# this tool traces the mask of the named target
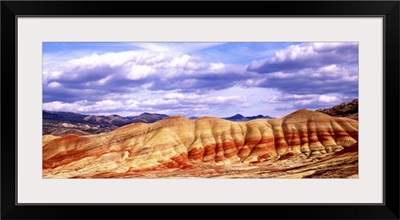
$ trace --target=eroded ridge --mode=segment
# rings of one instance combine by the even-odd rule
[[[196,120],[190,120],[180,116],[169,117],[151,124],[139,123],[131,124],[114,130],[108,133],[88,136],[68,135],[58,138],[44,136],[43,157],[43,177],[48,178],[119,178],[146,177],[146,173],[160,173],[162,177],[175,176],[211,177],[216,176],[223,170],[259,168],[284,164],[306,164],[322,158],[333,157],[338,152],[358,142],[358,121],[346,118],[334,117],[318,112],[307,110],[299,110],[282,118],[272,119],[260,119],[244,122],[234,122],[211,117],[203,117]],[[357,153],[357,161],[352,155],[352,163],[359,161]]]

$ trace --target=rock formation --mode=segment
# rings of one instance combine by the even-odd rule
[[[315,111],[321,112],[327,114],[331,116],[340,117],[345,117],[350,118],[356,120],[358,120],[358,99],[354,99],[354,100],[348,102],[344,102],[331,108],[322,109],[318,109]]]
[[[88,136],[80,136],[73,134],[58,138],[51,136],[44,136],[43,157],[43,178],[131,178],[138,177],[147,178],[170,177],[218,177],[237,178],[272,177],[293,178],[308,177],[322,178],[330,176],[320,170],[331,171],[333,165],[337,170],[346,162],[354,170],[344,177],[356,175],[358,167],[358,151],[353,150],[348,152],[344,150],[358,143],[358,121],[346,118],[332,117],[323,113],[307,110],[299,110],[282,118],[272,119],[259,119],[243,122],[236,122],[210,117],[203,117],[193,120],[177,116],[169,117],[151,124],[137,123],[124,126],[107,133]],[[299,172],[305,165],[309,166],[316,165],[315,169]],[[340,156],[339,152],[344,152],[347,159],[341,159],[335,162],[335,158]],[[328,160],[324,166],[314,164],[322,162]]]

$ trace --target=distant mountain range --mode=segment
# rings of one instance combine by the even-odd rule
[[[270,119],[273,117],[260,115],[254,116],[248,116],[246,117],[240,114],[236,114],[236,115],[230,117],[224,118],[222,119],[233,121],[248,121],[256,119],[262,119],[262,118],[266,119]]]
[[[80,135],[97,134],[111,131],[119,127],[134,123],[152,123],[163,119],[169,117],[167,114],[147,113],[143,113],[137,116],[130,116],[124,117],[117,115],[102,116],[90,115],[86,115],[68,112],[60,112],[43,110],[43,130],[42,128],[43,135],[50,134],[60,136],[71,133]],[[264,118],[269,119],[272,117],[260,115],[246,117],[240,114],[236,114],[236,115],[222,119],[233,121],[249,121],[255,119]],[[190,119],[196,119],[199,117],[190,117]]]
[[[88,115],[84,115],[75,113],[67,112],[56,112],[43,110],[43,134],[63,135],[65,134],[72,133],[82,135],[103,133],[108,132],[122,126],[127,125],[133,123],[152,123],[162,119],[168,117],[168,115],[162,114],[146,113],[136,116],[132,116],[124,117],[117,115],[104,116]]]
[[[152,123],[170,117],[165,114],[149,113],[145,113],[135,116],[124,117],[117,115],[102,116],[90,115],[86,115],[68,112],[60,112],[43,110],[43,122],[42,131],[43,135],[50,134],[58,136],[62,136],[66,134],[71,134],[86,135],[104,133],[114,130],[119,127],[134,123]],[[347,102],[344,102],[330,108],[318,109],[315,111],[321,112],[334,117],[345,117],[358,120],[358,99]],[[263,115],[251,116],[244,116],[240,114],[233,115],[235,116],[221,118],[226,120],[238,122],[250,121],[256,119],[272,119],[272,117]],[[190,117],[189,119],[193,120],[198,119],[198,117]]]

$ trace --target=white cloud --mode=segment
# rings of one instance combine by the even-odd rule
[[[106,77],[101,79],[97,81],[99,85],[105,85],[112,77],[113,76],[108,76]]]
[[[50,88],[57,88],[61,87],[61,84],[55,81],[48,84],[49,89]]]
[[[106,113],[111,114],[124,112],[125,114],[130,115],[134,113],[146,112],[167,113],[175,115],[180,113],[189,117],[189,116],[202,113],[200,111],[208,112],[212,109],[229,109],[237,106],[246,107],[250,106],[245,96],[215,96],[192,94],[175,93],[173,93],[162,95],[160,94],[150,99],[148,95],[146,99],[143,97],[138,97],[135,101],[132,96],[116,97],[116,99],[108,99],[96,102],[88,102],[87,100],[83,100],[71,103],[65,103],[58,101],[43,103],[43,109],[54,111],[65,111],[76,112],[84,114],[88,113],[92,114],[97,113]]]
[[[81,82],[86,81],[94,81],[103,80],[99,82],[102,86],[112,78],[117,78],[129,80],[138,80],[151,76],[167,78],[196,77],[207,74],[226,74],[229,72],[241,73],[245,71],[246,65],[228,65],[221,63],[213,63],[203,62],[199,57],[195,57],[185,54],[179,56],[162,52],[146,51],[140,50],[138,51],[114,52],[113,53],[97,54],[96,53],[77,59],[73,59],[55,66],[48,67],[43,70],[44,76],[44,83],[50,83],[56,80],[61,84],[65,81],[70,81],[72,80]]]
[[[43,108],[50,110],[69,111],[85,113],[122,113],[130,115],[144,111],[171,114],[198,115],[202,113],[213,112],[221,116],[227,116],[239,113],[251,115],[270,114],[271,106],[289,109],[300,107],[313,108],[334,103],[353,96],[358,92],[358,67],[356,63],[352,63],[357,56],[357,44],[313,44],[307,43],[289,46],[279,50],[271,56],[271,50],[265,59],[256,60],[249,65],[224,62],[217,58],[227,52],[213,47],[218,52],[215,59],[200,57],[202,53],[191,54],[191,52],[209,48],[220,44],[198,43],[136,43],[142,49],[129,51],[101,53],[86,53],[82,56],[67,54],[60,58],[53,54],[45,54],[43,66]],[[229,50],[238,53],[251,53],[251,49],[237,51],[228,44]],[[240,58],[243,54],[237,54]],[[275,97],[270,98],[274,93]]]
[[[203,95],[191,94],[173,93],[169,93],[164,96],[165,101],[166,100],[176,100],[182,102],[186,102],[194,104],[201,104],[205,103],[210,104],[214,104],[233,103],[246,103],[248,99],[244,96],[215,96]]]
[[[356,98],[357,97],[350,97],[339,93],[333,94],[326,94],[322,95],[316,94],[288,94],[282,93],[273,97],[265,100],[264,103],[281,104],[275,109],[286,111],[291,111],[303,108],[314,109],[324,107],[331,107],[340,103],[346,101]]]
[[[318,101],[323,102],[329,103],[334,102],[338,102],[340,99],[336,96],[321,95],[318,97]]]
[[[118,110],[122,108],[125,108],[125,105],[120,101],[105,100],[93,103],[88,103],[88,101],[86,100],[81,100],[83,101],[79,101],[71,103],[65,103],[58,101],[51,102],[45,103],[43,105],[43,109],[49,110],[52,111],[58,111],[79,112],[83,113],[88,112],[99,112],[103,111],[104,112]]]
[[[129,70],[127,72],[127,78],[130,79],[135,80],[147,77],[148,76],[153,72],[154,72],[154,69],[152,67],[144,65],[138,65],[132,64],[134,65],[127,65]]]
[[[271,57],[265,59],[253,61],[249,66],[248,70],[260,73],[271,73],[279,71],[291,71],[300,70],[306,68],[319,68],[323,66],[336,65],[340,65],[344,64],[347,65],[356,63],[358,59],[358,43],[304,43],[299,45],[291,45],[283,49],[279,50]]]

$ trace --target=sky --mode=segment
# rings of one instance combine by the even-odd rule
[[[43,78],[42,82],[44,110],[73,112],[82,114],[134,116],[145,112],[190,117],[212,116],[217,117],[228,117],[239,113],[245,116],[266,115],[273,117],[281,117],[300,109],[314,109],[331,107],[340,103],[358,98],[358,42],[248,42],[157,42],[153,43],[131,42],[43,42]]]

